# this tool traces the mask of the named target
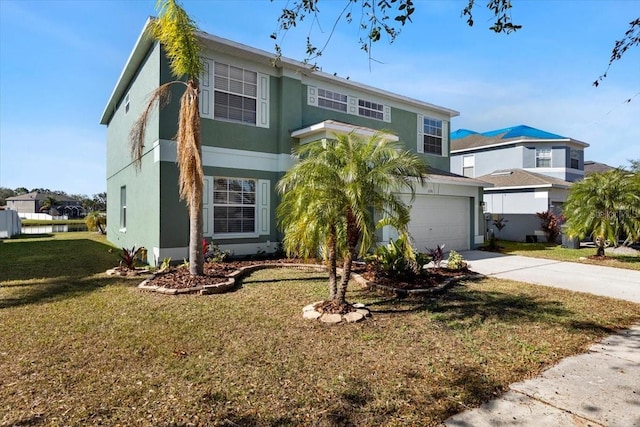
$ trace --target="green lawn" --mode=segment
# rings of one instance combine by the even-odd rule
[[[588,247],[577,249],[562,248],[561,245],[545,243],[528,243],[505,241],[500,240],[498,243],[503,248],[502,252],[508,254],[525,256],[563,261],[577,262],[628,269],[640,270],[640,256],[624,256],[607,254],[611,258],[606,260],[592,260],[587,258],[595,254],[597,249]]]
[[[504,391],[510,383],[528,378],[569,355],[582,352],[594,341],[640,320],[640,305],[549,288],[492,279],[463,283],[436,300],[393,299],[352,286],[347,299],[367,303],[374,315],[364,323],[330,326],[302,319],[302,306],[325,297],[327,278],[322,273],[283,269],[259,270],[248,277],[237,291],[213,296],[168,296],[141,292],[135,287],[140,280],[106,276],[102,273],[117,262],[103,238],[93,233],[66,233],[49,238],[13,239],[0,245],[0,425],[227,425],[255,426],[322,425],[436,425],[449,416],[487,400]]]

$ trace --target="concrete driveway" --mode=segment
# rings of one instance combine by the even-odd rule
[[[509,391],[499,398],[490,401],[477,408],[460,413],[446,420],[443,425],[447,427],[483,427],[506,426],[537,427],[594,426],[640,427],[640,324],[629,329],[608,337],[590,348],[588,353],[567,358],[542,373],[539,377],[510,385]],[[469,261],[471,269],[484,275],[596,294],[640,303],[640,271],[624,270],[614,268],[505,255],[479,251],[466,251],[461,254]]]
[[[640,271],[615,268],[570,262],[566,262],[502,254],[476,250],[461,252],[462,256],[469,262],[471,270],[487,276],[567,289],[574,291],[585,292],[640,303]]]

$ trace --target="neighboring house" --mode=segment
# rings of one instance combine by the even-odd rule
[[[43,193],[38,191],[16,196],[10,197],[6,199],[8,209],[16,211],[21,214],[45,213],[49,214],[51,212],[42,212],[43,206],[49,197],[56,199],[56,207],[50,210],[54,216],[61,215],[65,215],[71,218],[80,218],[84,216],[85,212],[80,201],[69,196],[52,193]]]
[[[558,215],[562,213],[562,205],[566,200],[571,183],[584,178],[584,150],[589,144],[566,137],[523,125],[481,133],[462,129],[451,134],[451,172],[473,177],[491,184],[484,189],[485,209],[487,213],[487,226],[497,232],[497,236],[506,240],[525,241],[533,236],[539,238],[544,235],[540,230],[540,221],[534,213],[550,210]],[[498,232],[490,223],[499,218],[508,220],[504,229]]]
[[[367,136],[380,129],[388,132],[387,137],[403,141],[410,150],[420,153],[433,169],[426,185],[417,189],[409,228],[418,249],[445,243],[448,249],[468,249],[483,241],[482,182],[449,173],[449,124],[456,111],[388,92],[315,70],[307,64],[281,57],[273,66],[273,54],[205,33],[199,33],[203,48],[204,75],[200,78],[201,100],[202,161],[205,176],[204,213],[204,236],[238,255],[275,251],[283,237],[276,224],[275,209],[279,202],[274,186],[292,164],[291,151],[296,145],[351,132]],[[107,126],[107,190],[109,202],[107,209],[107,237],[113,243],[122,247],[143,246],[148,249],[150,263],[155,264],[167,257],[182,259],[187,257],[188,237],[188,217],[184,202],[178,196],[178,172],[174,137],[177,129],[177,101],[182,92],[179,86],[174,87],[173,103],[154,113],[148,124],[146,146],[141,168],[137,171],[130,158],[129,132],[153,90],[172,79],[166,57],[158,44],[145,36],[143,30],[109,99],[100,122]],[[386,228],[379,233],[378,240],[383,242],[394,236],[394,230]]]
[[[596,173],[600,173],[615,169],[617,169],[606,164],[593,161],[589,161],[585,160],[584,165],[584,172],[586,176]]]

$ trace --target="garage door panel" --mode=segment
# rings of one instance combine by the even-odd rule
[[[462,197],[424,196],[417,195],[412,204],[411,215],[411,221],[409,225],[409,232],[413,238],[416,249],[423,252],[427,248],[434,248],[438,245],[445,244],[445,250],[466,250],[470,248],[469,238],[470,234],[469,199]]]

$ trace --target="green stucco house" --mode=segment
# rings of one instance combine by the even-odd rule
[[[418,250],[444,243],[448,249],[462,250],[471,248],[483,241],[482,182],[449,173],[449,121],[459,112],[405,96],[391,93],[316,70],[304,63],[284,58],[273,64],[273,54],[205,33],[200,33],[205,71],[201,79],[201,103],[202,157],[205,176],[204,213],[204,233],[207,238],[238,255],[274,251],[283,236],[276,226],[275,210],[279,201],[274,189],[278,180],[291,165],[291,151],[294,146],[340,133],[356,132],[365,135],[384,129],[392,132],[412,150],[424,156],[433,171],[413,202],[410,230]],[[121,247],[142,246],[147,247],[150,264],[155,265],[167,257],[178,260],[188,257],[188,213],[178,194],[175,140],[180,89],[176,84],[172,103],[155,112],[150,121],[141,169],[137,171],[131,159],[128,134],[151,92],[160,85],[173,79],[160,45],[146,36],[143,29],[106,105],[101,121],[107,128],[107,146],[108,240]],[[395,236],[394,229],[383,229],[379,235],[381,243]]]

